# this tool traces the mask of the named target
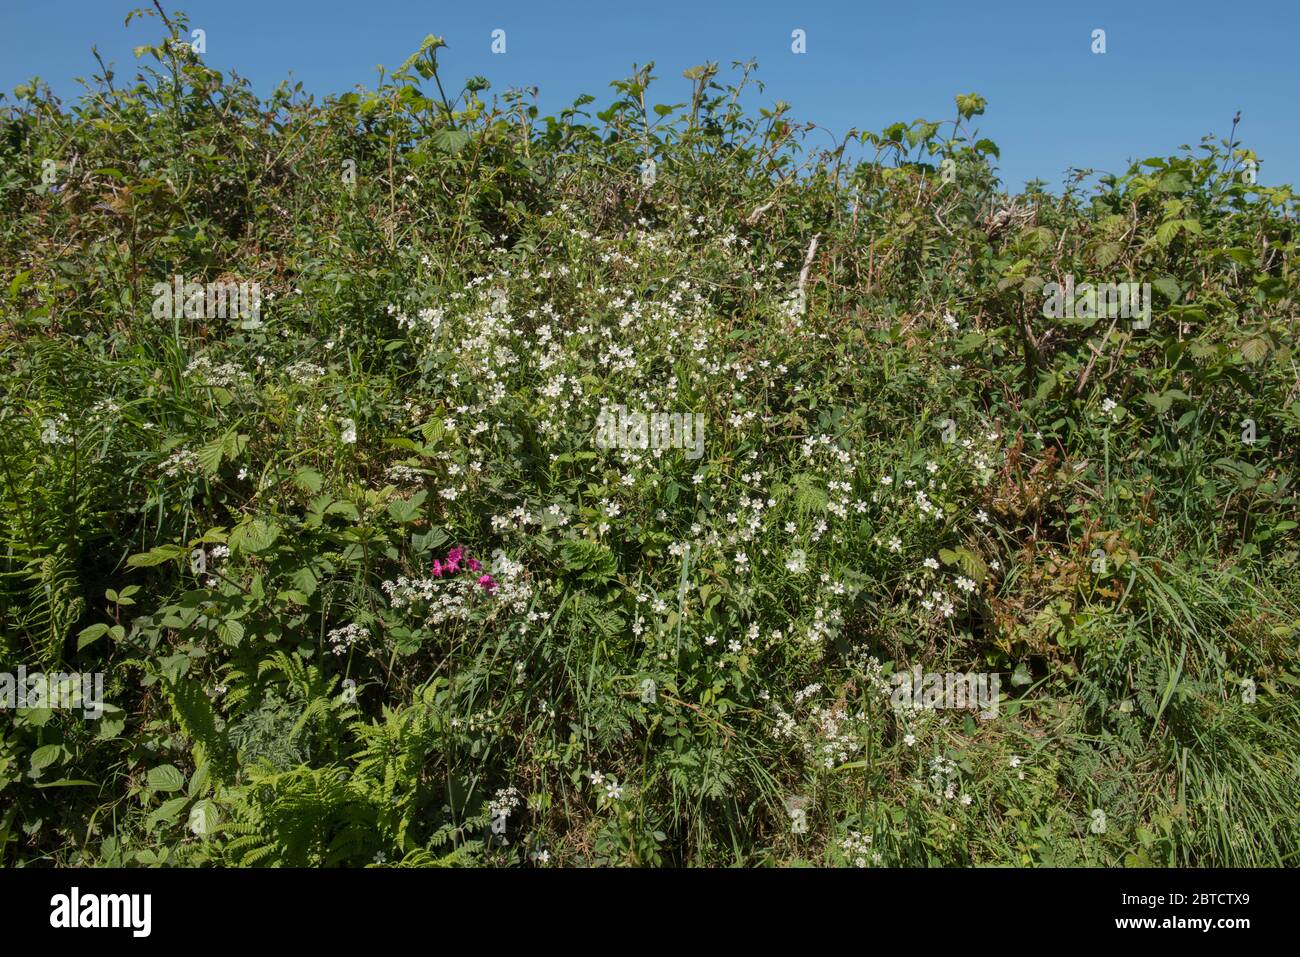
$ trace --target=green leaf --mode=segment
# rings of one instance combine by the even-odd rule
[[[229,539],[229,545],[232,551],[254,553],[265,550],[276,540],[280,533],[278,525],[266,519],[256,518],[242,523],[232,530]]]
[[[1155,280],[1152,283],[1153,288],[1162,293],[1170,303],[1177,302],[1181,295],[1181,290],[1179,284],[1174,278],[1165,276]]]
[[[224,435],[206,443],[199,448],[196,456],[198,463],[206,475],[211,476],[215,475],[219,470],[226,446],[226,440]]]
[[[1256,363],[1263,359],[1269,353],[1269,342],[1265,339],[1257,337],[1248,340],[1240,346],[1241,353],[1244,359],[1250,363]]]
[[[146,777],[147,787],[155,791],[170,792],[179,790],[185,785],[185,778],[181,771],[171,764],[163,764],[150,769]]]
[[[232,647],[237,647],[244,638],[245,630],[243,626],[237,619],[224,619],[218,623],[216,631],[219,639],[225,644]]]
[[[156,566],[181,557],[188,554],[188,550],[184,546],[168,544],[154,547],[147,552],[130,556],[126,563],[133,567],[147,567]]]
[[[323,484],[323,476],[317,470],[310,468],[301,468],[293,475],[293,482],[300,488],[313,494],[319,492]]]
[[[427,492],[422,490],[413,495],[408,499],[395,499],[389,502],[387,509],[392,518],[401,524],[409,523],[421,517],[421,505],[427,497]]]
[[[987,103],[985,98],[975,93],[958,95],[954,98],[960,114],[964,119],[983,114]]]
[[[108,624],[100,623],[88,627],[82,630],[79,634],[77,646],[78,651],[94,642],[104,635],[108,633],[109,629]]]
[[[36,773],[60,760],[64,749],[61,744],[48,744],[36,749],[31,756],[31,772]]]
[[[146,820],[147,827],[151,829],[161,824],[173,824],[190,799],[186,797],[179,797],[167,800],[160,807],[150,814]]]

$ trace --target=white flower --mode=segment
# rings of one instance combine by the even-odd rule
[[[982,509],[977,512],[976,518],[979,522],[983,523],[987,523],[989,518],[987,512]]]
[[[956,584],[959,589],[969,594],[975,590],[976,584],[973,580],[960,575],[956,580]]]
[[[889,547],[890,551],[895,552],[901,551],[901,541],[896,537],[892,537],[889,542]]]
[[[354,420],[350,418],[343,418],[338,421],[342,429],[341,440],[344,444],[355,444],[357,440],[356,425]]]
[[[786,563],[787,569],[794,574],[803,574],[807,569],[806,553],[801,549],[794,549]]]
[[[937,560],[932,557],[927,557],[923,563],[926,568],[933,570],[937,570],[939,567]]]
[[[593,771],[591,774],[591,781],[592,785],[598,787],[603,783],[604,777],[602,773],[598,771]]]
[[[1106,414],[1110,414],[1117,407],[1117,403],[1113,400],[1107,397],[1102,404],[1102,411]]]
[[[916,743],[916,739],[915,735],[909,733],[904,736],[904,741],[905,745],[909,747],[913,747]]]
[[[610,783],[606,786],[606,797],[610,800],[620,800],[624,792],[622,788],[615,779],[611,779]]]
[[[1014,769],[1020,766],[1021,762],[1021,758],[1013,755],[1009,759],[1009,767]]]

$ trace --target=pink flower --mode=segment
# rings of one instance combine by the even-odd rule
[[[491,592],[497,587],[497,583],[492,579],[491,575],[485,574],[478,579],[478,583],[484,588]]]
[[[467,561],[467,565],[472,572],[479,572],[482,566],[479,561],[471,557]]]
[[[441,577],[443,573],[443,568],[442,563],[435,558],[432,563],[432,573],[434,577]]]
[[[459,570],[459,565],[464,551],[458,546],[449,551],[446,561],[446,567],[449,572],[454,573]]]

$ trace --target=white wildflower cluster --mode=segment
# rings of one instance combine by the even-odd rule
[[[486,620],[492,620],[505,610],[518,615],[526,611],[534,590],[523,564],[510,560],[498,549],[490,565],[484,569],[491,582],[485,585],[481,575],[463,570],[427,578],[411,578],[404,576],[382,583],[381,588],[389,597],[391,608],[398,609],[422,605],[427,625],[437,625],[450,621],[469,621],[477,613]]]
[[[804,628],[802,637],[805,642],[811,645],[825,645],[835,638],[839,634],[844,622],[843,611],[837,607],[829,607],[826,603],[819,601],[815,607],[812,621]]]
[[[814,708],[810,716],[815,733],[803,742],[805,757],[819,762],[828,770],[846,762],[863,748],[863,737],[855,723],[859,725],[865,720],[865,713],[859,712],[851,719],[843,708]]]
[[[494,715],[488,711],[472,713],[465,718],[453,717],[450,723],[452,728],[470,733],[477,733],[491,731],[497,726]]]
[[[941,620],[952,618],[956,612],[951,598],[941,590],[933,590],[927,598],[921,600],[920,605],[926,612],[935,614]]]
[[[304,360],[299,360],[285,367],[284,371],[286,376],[295,383],[301,385],[314,385],[326,375],[326,370],[317,364]]]
[[[161,463],[160,467],[164,475],[174,478],[184,473],[193,473],[198,467],[197,453],[182,447],[177,449]]]
[[[937,753],[931,760],[931,773],[929,778],[936,791],[942,793],[944,800],[953,800],[957,798],[957,792],[959,784],[959,772],[956,762]]]
[[[493,800],[489,802],[489,811],[492,818],[507,818],[522,802],[522,797],[518,789],[513,786],[496,790]]]
[[[542,524],[530,510],[522,506],[518,506],[507,513],[493,516],[490,521],[493,531],[500,533],[509,530],[528,531],[529,526],[534,526]]]
[[[810,435],[803,440],[801,450],[803,457],[815,460],[820,454],[847,467],[852,463],[852,455],[837,444],[833,436],[826,434],[819,435]]]
[[[370,638],[370,631],[366,627],[352,623],[340,628],[332,629],[326,636],[332,653],[339,656],[344,655],[354,647]]]
[[[889,680],[884,677],[882,663],[874,656],[869,655],[864,651],[860,649],[849,654],[846,662],[861,674],[865,685],[865,690],[869,696],[873,694],[883,699],[888,699],[892,692],[892,686]]]
[[[393,483],[401,486],[422,485],[425,479],[425,473],[416,468],[399,463],[387,467],[385,471],[386,478]]]
[[[865,712],[859,710],[851,716],[840,703],[829,707],[809,704],[822,690],[821,683],[813,683],[795,693],[792,710],[797,713],[807,708],[802,720],[772,701],[771,706],[774,716],[772,736],[777,740],[798,742],[806,758],[829,770],[849,760],[862,750],[866,736],[864,732]]]
[[[404,329],[430,336],[435,336],[441,328],[445,313],[444,309],[431,307],[418,310],[414,320],[398,310],[394,305],[388,305],[387,310],[390,315],[394,315],[398,327]]]
[[[881,853],[872,849],[873,835],[864,835],[856,830],[852,830],[838,843],[843,854],[858,868],[867,868],[869,860],[872,864],[880,864],[883,859]]]
[[[230,555],[229,547],[221,543],[206,550],[202,556],[203,561],[201,566],[194,567],[197,572],[200,567],[207,573],[203,581],[204,588],[217,589],[221,584],[221,578],[216,575],[220,570]]]
[[[593,788],[602,796],[605,801],[616,801],[622,799],[624,795],[624,789],[614,777],[607,777],[598,770],[590,773],[590,781]]]
[[[205,354],[200,354],[191,360],[185,370],[185,376],[196,380],[210,387],[218,387],[237,391],[251,389],[253,385],[253,379],[243,368],[232,362],[214,364],[210,357]]]
[[[514,613],[519,614],[526,610],[533,595],[533,588],[526,569],[523,564],[510,559],[501,551],[497,549],[487,570],[497,584],[492,595],[502,607],[507,607]]]

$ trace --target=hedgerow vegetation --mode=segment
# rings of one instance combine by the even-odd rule
[[[1296,511],[1300,442],[1295,195],[1246,175],[1255,155],[1230,138],[1013,196],[999,188],[996,146],[977,132],[984,99],[958,95],[952,119],[900,123],[833,142],[778,103],[753,111],[754,65],[703,66],[656,84],[650,66],[548,118],[520,91],[493,96],[481,77],[456,87],[438,73],[436,37],[375,86],[316,101],[285,85],[265,99],[205,66],[179,16],[148,20],[134,80],[101,68],[75,105],[33,82],[6,99],[0,147],[0,463],[0,670],[105,674],[103,716],[46,707],[0,711],[0,858],[6,865],[1294,865],[1300,842],[1299,568]],[[703,451],[597,447],[597,414],[613,407],[703,414]],[[893,706],[891,676],[914,669],[1001,675],[998,713]],[[1151,325],[1140,329],[1106,304],[1044,319],[1044,283],[1150,282]],[[261,312],[232,319],[158,310],[155,283],[258,283]]]

